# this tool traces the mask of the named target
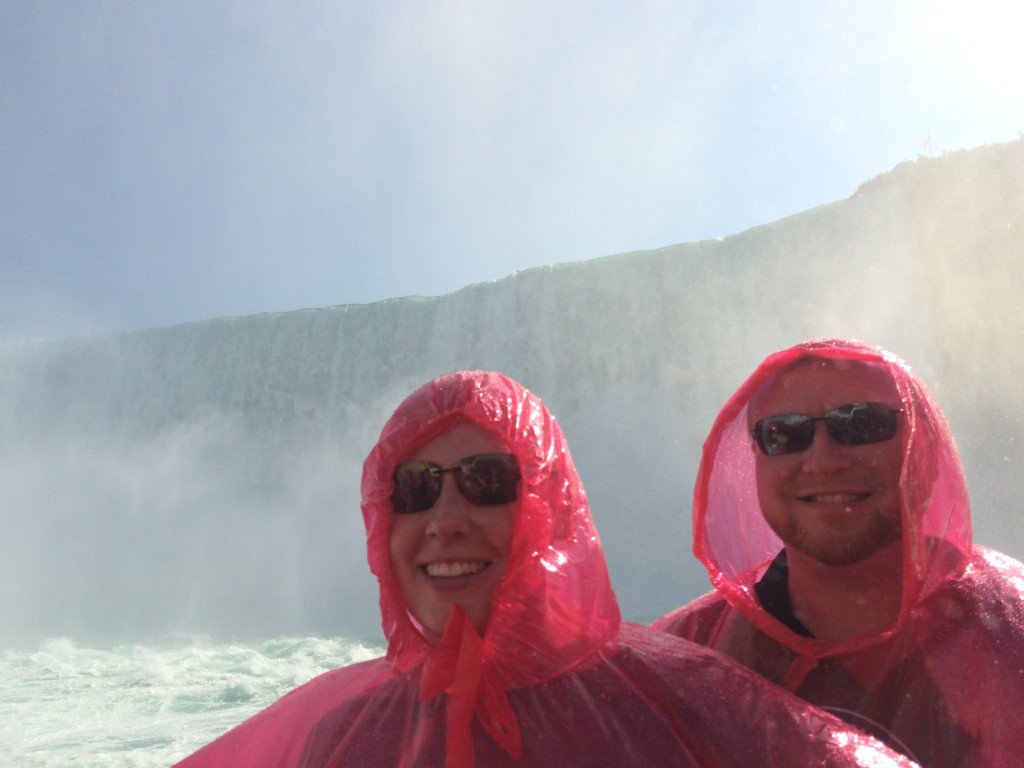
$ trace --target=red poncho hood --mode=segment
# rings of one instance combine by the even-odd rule
[[[929,766],[995,768],[1019,764],[1024,748],[1024,566],[1007,556],[972,543],[971,511],[961,465],[949,427],[934,398],[905,362],[874,345],[826,338],[804,343],[769,356],[724,405],[705,443],[694,494],[693,524],[694,550],[707,569],[716,590],[657,620],[654,627],[719,650],[815,704],[841,716]],[[762,516],[755,480],[755,457],[746,414],[752,398],[765,382],[798,359],[809,355],[872,363],[887,370],[901,400],[902,459],[898,494],[903,531],[901,603],[893,625],[838,642],[801,635],[763,608],[754,587],[783,545]],[[814,588],[804,579],[801,590]]]
[[[796,345],[767,357],[722,408],[704,445],[694,493],[693,530],[695,556],[706,566],[715,588],[754,625],[807,658],[819,658],[882,642],[901,630],[917,603],[964,568],[972,550],[970,505],[960,461],[948,424],[934,398],[902,359],[872,344],[836,339],[820,339]],[[755,482],[755,458],[747,420],[747,408],[752,397],[768,380],[800,358],[809,356],[867,362],[882,366],[890,373],[901,400],[906,424],[900,490],[904,553],[903,598],[897,622],[883,633],[841,642],[826,642],[798,635],[767,614],[758,602],[752,587],[783,545],[761,514]]]
[[[381,611],[388,656],[399,674],[414,677],[427,665],[419,684],[425,698],[447,689],[467,722],[448,724],[449,739],[464,743],[469,737],[467,711],[475,710],[483,726],[514,755],[518,749],[518,737],[507,735],[517,727],[502,693],[507,689],[542,683],[571,668],[613,636],[621,620],[597,532],[591,520],[585,494],[560,427],[540,399],[514,381],[498,373],[460,371],[437,378],[408,395],[382,429],[380,439],[363,464],[362,490],[369,565],[379,582]],[[462,421],[470,421],[504,440],[518,461],[521,477],[516,518],[508,565],[496,592],[483,638],[455,611],[443,641],[436,649],[417,629],[400,594],[391,563],[389,546],[393,516],[390,499],[395,468],[405,456]]]

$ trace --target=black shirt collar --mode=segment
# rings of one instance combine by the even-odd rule
[[[788,588],[788,562],[785,548],[779,552],[763,575],[754,586],[757,598],[763,608],[771,615],[799,635],[813,637],[812,633],[794,616]]]

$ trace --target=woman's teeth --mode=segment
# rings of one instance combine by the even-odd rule
[[[485,567],[486,563],[482,562],[443,562],[426,564],[425,569],[427,575],[434,577],[455,577],[477,573]]]

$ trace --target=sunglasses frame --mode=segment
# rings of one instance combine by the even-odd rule
[[[393,473],[392,507],[394,514],[409,514],[428,510],[434,507],[442,492],[444,473],[455,473],[456,488],[467,501],[477,506],[494,506],[514,502],[518,497],[518,486],[521,476],[517,460],[512,453],[489,452],[462,457],[452,467],[444,468],[433,462],[419,460],[400,462]],[[492,493],[497,490],[505,490],[505,483],[511,482],[511,498],[506,498],[506,493],[493,498],[487,494],[487,487],[480,480],[480,472],[476,466],[481,460],[496,461],[496,465],[501,471],[510,473],[508,477],[500,477],[501,487],[489,489]],[[399,477],[403,471],[432,479],[430,484],[421,479],[416,488],[410,490],[400,482]],[[472,483],[481,483],[477,489]],[[415,494],[419,494],[422,498],[416,498]]]
[[[898,429],[897,415],[903,413],[903,409],[879,402],[854,402],[839,406],[818,417],[797,413],[787,413],[775,414],[758,420],[750,430],[751,437],[762,453],[769,456],[779,456],[805,452],[812,446],[817,432],[815,422],[824,421],[829,438],[843,446],[856,446],[887,442],[895,437]],[[785,442],[781,443],[770,441],[768,431],[772,422],[791,429],[790,439],[797,437],[791,449],[779,450],[779,445],[786,446]],[[864,409],[872,419],[861,431],[873,430],[860,435],[851,428],[855,418],[864,416]]]

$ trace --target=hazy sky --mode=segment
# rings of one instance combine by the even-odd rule
[[[0,339],[76,335],[160,326],[215,317],[373,301],[411,294],[438,295],[522,269],[728,235],[848,196],[861,184],[906,159],[1019,138],[1024,128],[1024,55],[1019,49],[1023,12],[1000,0],[740,2],[564,2],[560,0],[373,2],[101,1],[0,0]]]

